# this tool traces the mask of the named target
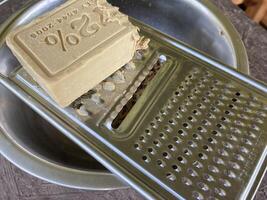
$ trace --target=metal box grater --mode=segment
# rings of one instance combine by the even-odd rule
[[[109,169],[118,175],[146,197],[152,199],[239,199],[252,198],[266,170],[267,119],[267,89],[265,85],[235,71],[217,62],[189,47],[137,21],[133,20],[141,29],[143,35],[151,39],[149,51],[138,52],[133,62],[135,67],[127,66],[105,81],[114,83],[116,87],[115,91],[103,89],[103,85],[99,85],[76,101],[71,107],[64,109],[57,106],[22,68],[11,74],[9,79],[1,77],[1,83],[8,88],[35,110]],[[123,79],[120,74],[125,74]]]

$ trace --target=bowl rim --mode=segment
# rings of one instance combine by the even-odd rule
[[[104,190],[125,189],[129,187],[113,174],[108,171],[104,172],[97,171],[81,170],[63,166],[54,163],[37,156],[36,155],[17,144],[10,138],[5,134],[3,130],[0,130],[0,153],[9,161],[22,170],[26,172],[31,175],[46,181],[59,185],[71,188],[93,190]]]

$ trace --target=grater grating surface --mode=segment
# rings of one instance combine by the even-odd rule
[[[58,116],[65,123],[62,128],[70,126],[76,130],[71,135],[82,135],[85,141],[83,147],[94,155],[107,167],[118,174],[148,198],[178,199],[240,199],[252,197],[266,168],[266,134],[267,102],[266,87],[229,69],[212,66],[215,62],[206,58],[201,60],[189,54],[191,50],[178,42],[147,27],[136,22],[142,29],[142,34],[152,39],[149,50],[142,53],[141,59],[138,55],[134,61],[137,68],[120,72],[126,76],[126,82],[115,83],[117,89],[113,91],[103,91],[103,87],[98,86],[76,101],[73,106],[64,110],[55,105],[51,100],[22,69],[13,74],[12,80],[46,107],[40,112],[47,113],[52,112],[54,116]],[[88,115],[77,115],[76,109],[85,105]],[[98,101],[91,97],[97,93]],[[77,136],[74,140],[81,140]],[[186,53],[183,49],[189,49]]]

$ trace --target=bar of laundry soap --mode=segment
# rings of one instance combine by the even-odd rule
[[[25,69],[33,78],[60,106],[65,107],[69,105],[76,99],[97,85],[131,60],[136,52],[140,38],[138,32],[138,28],[130,23],[127,16],[119,12],[118,8],[111,5],[104,0],[70,0],[56,9],[37,19],[27,25],[20,27],[9,34],[6,39],[7,44],[17,58]]]

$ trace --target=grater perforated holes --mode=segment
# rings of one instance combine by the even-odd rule
[[[134,146],[135,149],[137,150],[141,150],[141,145],[139,143],[135,143]]]
[[[174,119],[170,119],[169,122],[169,124],[174,125],[176,125],[176,121]]]
[[[211,138],[208,138],[209,143],[214,144],[218,143],[217,142],[214,138],[210,137]]]
[[[228,142],[223,142],[223,146],[227,149],[233,149],[234,148],[232,144]]]
[[[220,165],[224,165],[226,163],[223,161],[224,160],[220,158],[215,156],[214,158],[213,156],[213,160],[216,164]]]
[[[197,87],[200,88],[200,89],[205,87],[205,85],[199,82],[198,84],[197,82]]]
[[[139,139],[141,142],[145,143],[147,140],[145,136],[140,136]]]
[[[197,128],[198,132],[202,133],[206,132],[206,129],[204,127],[200,126]]]
[[[176,177],[173,173],[169,172],[166,174],[166,178],[171,181],[175,181],[176,179]]]
[[[212,87],[211,85],[210,90],[215,91],[217,88],[213,86]]]
[[[162,109],[161,111],[160,109],[160,114],[163,115],[167,116],[166,115],[169,113],[167,111]]]
[[[239,97],[240,95],[241,97],[241,93],[240,92],[236,92],[235,95]]]
[[[177,103],[179,101],[175,98],[171,98],[171,102],[173,103]]]
[[[165,159],[170,159],[171,157],[171,155],[167,152],[163,152],[162,155]]]
[[[160,147],[161,145],[160,141],[158,140],[154,140],[153,143],[155,146]]]
[[[220,112],[220,109],[216,107],[212,107],[209,109],[213,112],[218,113]]]
[[[260,131],[260,129],[257,125],[253,124],[252,123],[251,128],[256,131]]]
[[[172,164],[172,169],[176,172],[180,172],[181,171],[181,167],[175,164],[173,166]]]
[[[234,154],[234,157],[236,160],[244,162],[245,160],[243,156],[239,154]]]
[[[176,151],[176,147],[172,144],[169,144],[168,147],[171,151]]]
[[[250,153],[249,152],[249,150],[243,146],[240,147],[240,152],[246,154]]]
[[[202,105],[204,104],[198,103],[197,106],[198,108],[203,109],[206,107]]]
[[[179,105],[178,110],[182,112],[186,112],[187,110],[188,109],[184,106],[180,106]]]
[[[230,181],[229,181],[225,179],[220,178],[219,181],[224,187],[231,187],[231,185]]]
[[[208,121],[209,120],[204,119],[206,120],[202,120],[202,125],[207,126],[212,124]]]
[[[166,165],[167,164],[163,161],[159,159],[159,160],[156,161],[158,166],[162,168],[164,168]]]
[[[155,122],[151,122],[150,125],[152,128],[156,129],[157,127],[157,123]]]
[[[223,125],[219,123],[220,124],[215,125],[218,127],[216,128],[223,129],[224,129],[224,126]]]
[[[218,168],[217,167],[213,165],[209,165],[208,168],[209,171],[213,173],[219,173],[220,172]]]
[[[192,122],[196,120],[191,116],[190,117],[189,115],[188,120]]]
[[[177,136],[173,138],[174,142],[178,144],[182,142],[182,140],[178,137]]]
[[[234,123],[236,125],[240,127],[244,127],[246,125],[244,123],[239,120],[235,120]]]
[[[209,97],[214,97],[215,96],[214,93],[213,93],[209,91],[205,93],[207,94],[206,95]]]
[[[225,157],[229,156],[229,154],[225,149],[218,149],[219,156],[220,155]]]
[[[209,189],[208,185],[202,182],[198,182],[197,185],[201,190],[205,191],[205,192],[209,190]]]
[[[209,81],[210,80],[205,77],[202,81],[205,83],[208,83]]]
[[[156,116],[155,119],[157,122],[162,122],[162,120],[161,116]]]
[[[187,100],[185,100],[185,105],[188,106],[193,105],[193,103],[191,101]]]
[[[203,145],[203,148],[204,150],[210,152],[208,151],[212,151],[211,147],[210,147],[207,145]]]
[[[184,149],[184,151],[183,151],[185,155],[189,156],[192,155],[192,151],[188,149]]]
[[[246,114],[247,114],[251,113],[251,109],[250,109],[247,107],[246,107],[243,109]]]
[[[226,117],[222,117],[221,120],[221,121],[225,122],[223,121],[228,121]]]
[[[244,120],[248,120],[251,119],[247,116],[249,115],[241,114],[237,114],[237,117]]]
[[[209,182],[213,182],[216,180],[213,178],[214,177],[209,174],[205,173],[203,175],[203,179]]]
[[[240,165],[239,164],[235,162],[229,161],[229,164],[231,168],[238,170],[240,169]]]
[[[248,145],[252,146],[253,144],[249,139],[245,138],[243,138],[243,142],[247,145]],[[244,149],[243,151],[245,151]]]
[[[199,110],[195,109],[194,111],[193,109],[193,114],[196,115],[200,115],[201,113]]]
[[[230,131],[234,134],[236,134],[240,135],[242,133],[241,130],[235,127],[230,127]]]
[[[205,103],[209,103],[210,101],[208,98],[204,97],[203,96],[201,100]]]
[[[187,186],[191,186],[192,185],[192,181],[188,178],[186,177],[182,177],[181,181],[182,181],[183,184]]]
[[[192,197],[196,200],[203,200],[204,198],[202,194],[196,191],[193,191],[192,193]]]
[[[261,105],[257,103],[253,102],[249,102],[249,104],[248,105],[253,109],[259,108]]]
[[[185,164],[187,163],[187,160],[182,156],[178,156],[177,159],[180,163]]]
[[[192,135],[195,140],[201,140],[202,138],[200,135],[195,133],[195,134]]]
[[[193,100],[197,99],[196,98],[196,96],[194,95],[190,95],[189,94],[188,99]]]
[[[143,161],[147,163],[149,163],[151,160],[149,156],[147,155],[143,155],[142,158]]]
[[[231,112],[227,110],[225,112],[226,115],[231,115]]]
[[[260,117],[264,117],[264,119],[267,115],[267,114],[263,112],[259,112],[258,114]]]
[[[222,90],[224,94],[226,94],[230,96],[232,94],[231,90],[227,89],[229,88],[225,88]]]
[[[167,139],[167,135],[164,133],[159,133],[159,137],[163,140],[166,140]]]
[[[165,127],[164,125],[164,130],[167,132],[172,132],[172,128],[170,126],[166,125]]]
[[[216,116],[215,115],[211,113],[207,113],[207,117],[210,119],[216,119]]]
[[[226,173],[224,174],[230,178],[235,179],[236,177],[236,175],[232,170],[226,169],[224,173]]]
[[[218,95],[218,97],[220,100],[227,101],[229,98],[226,96],[222,94]]]
[[[202,92],[200,90],[196,89],[194,89],[194,93],[196,94],[200,94]]]
[[[174,106],[170,103],[167,104],[167,109],[172,109],[173,107]]]
[[[203,153],[199,153],[198,156],[201,160],[207,160],[208,158],[208,156],[207,155]]]
[[[234,103],[238,102],[238,99],[234,98],[232,98],[232,100]]]
[[[153,155],[157,154],[156,153],[155,149],[151,147],[149,148],[148,149],[148,153],[152,154]]]
[[[258,136],[252,132],[248,132],[247,135],[252,138],[254,139]]]
[[[152,135],[151,130],[150,129],[146,129],[145,132],[147,135]]]
[[[177,119],[181,119],[183,117],[181,113],[180,112],[176,112],[175,115],[175,116]]]
[[[178,97],[183,95],[182,94],[181,92],[177,90],[174,94],[174,95]]]
[[[205,73],[205,76],[210,77],[214,76],[209,72],[207,70]]]
[[[215,136],[220,136],[220,133],[218,131],[214,130],[213,132],[212,130],[212,134]]]
[[[181,162],[182,160],[183,162],[183,157],[180,156],[176,159]]]
[[[196,184],[197,187],[196,192],[203,192],[202,197],[206,199],[214,195],[223,197],[227,194],[224,189],[231,187],[233,183],[231,179],[236,179],[237,175],[241,177],[241,173],[238,172],[245,163],[244,157],[250,153],[246,151],[250,142],[254,142],[253,137],[257,137],[257,130],[254,130],[250,122],[254,120],[255,111],[249,114],[250,110],[244,110],[243,105],[245,96],[236,94],[238,93],[231,88],[226,88],[227,94],[219,94],[226,86],[218,81],[218,85],[215,84],[210,87],[205,84],[205,76],[200,82],[196,82],[194,87],[190,88],[190,94],[183,92],[193,81],[186,79],[171,96],[160,111],[150,123],[149,130],[154,133],[154,129],[158,131],[158,138],[152,141],[152,146],[146,146],[146,155],[153,156],[160,155],[161,159],[155,161],[160,168],[168,168],[163,174],[168,181],[173,182],[181,181],[185,185],[191,186]],[[254,128],[260,127],[260,120],[255,120],[254,124]],[[216,194],[214,186],[209,185],[210,182],[214,182],[218,185]],[[185,143],[180,153],[180,148],[177,144]],[[220,100],[213,100],[214,96],[221,96]],[[173,156],[177,163],[168,163],[173,160]],[[199,97],[196,93],[202,93],[205,95]],[[261,119],[259,110],[256,117]],[[203,114],[207,115],[206,118],[199,117]],[[177,176],[182,170],[186,172],[178,176]],[[191,163],[192,157],[197,159]],[[177,104],[177,110],[172,109]],[[165,149],[158,149],[163,147],[163,143]],[[244,123],[245,119],[249,123]],[[225,105],[229,108],[224,109]],[[233,116],[237,118],[232,120]],[[245,127],[247,129],[244,134]],[[150,162],[149,160],[144,162]]]
[[[260,123],[258,124],[263,124],[264,123],[262,119],[258,118],[255,118],[255,122]]]
[[[216,79],[214,81],[213,79],[213,83],[216,85],[219,85],[221,83]]]
[[[224,190],[220,188],[215,188],[215,193],[222,197],[226,196],[226,192]]]
[[[190,126],[188,123],[183,123],[183,127],[188,129]]]
[[[192,168],[188,168],[187,171],[188,174],[192,177],[197,177],[198,175],[198,173],[194,170]]]
[[[180,85],[178,88],[182,90],[184,90],[184,86]]]
[[[188,144],[189,146],[193,148],[196,148],[198,146],[194,141],[190,140],[189,139]]]
[[[220,106],[224,106],[224,103],[222,101],[218,100],[216,100],[215,103],[215,105]]]

